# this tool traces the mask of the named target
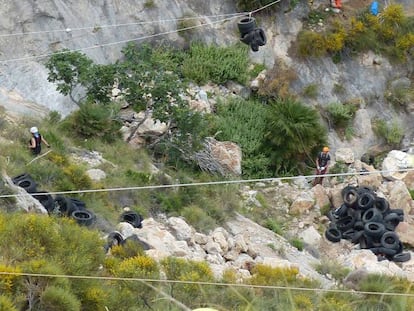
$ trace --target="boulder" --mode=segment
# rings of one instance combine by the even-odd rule
[[[91,180],[95,181],[99,181],[106,178],[106,174],[103,170],[99,169],[90,169],[86,171],[86,173],[90,178]]]
[[[353,163],[355,161],[354,156],[353,150],[350,148],[338,148],[335,153],[335,160],[342,163],[349,164]]]
[[[393,150],[388,153],[382,164],[382,174],[385,179],[392,180],[402,180],[407,175],[407,171],[402,171],[409,167],[409,161],[407,153],[397,150]]]
[[[193,240],[193,235],[195,231],[194,229],[185,222],[185,220],[179,217],[172,217],[168,218],[166,223],[171,233],[175,236],[177,240],[189,242]]]
[[[304,192],[291,204],[290,209],[290,213],[293,214],[302,214],[312,209],[314,205],[314,201],[312,197],[308,193]]]
[[[402,181],[399,180],[397,181],[387,183],[388,193],[389,191],[388,200],[391,208],[403,209],[405,214],[406,215],[410,214],[413,206],[413,201],[409,192],[406,186]]]

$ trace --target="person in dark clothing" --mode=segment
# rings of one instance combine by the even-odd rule
[[[331,158],[330,159],[329,148],[325,146],[322,151],[318,153],[318,155],[316,159],[316,167],[317,165],[316,174],[320,177],[316,177],[313,182],[313,187],[317,184],[322,184],[322,182],[324,177],[319,175],[322,175],[323,175],[327,173]]]
[[[38,127],[33,127],[30,129],[31,135],[32,133],[32,138],[31,138],[29,143],[29,147],[34,155],[36,155],[40,154],[41,150],[41,143],[43,142],[48,148],[50,147],[49,143],[45,140],[39,132],[37,128]]]

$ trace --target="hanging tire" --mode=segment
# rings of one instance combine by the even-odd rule
[[[141,215],[137,213],[132,211],[128,211],[121,214],[120,221],[123,222],[127,222],[131,224],[134,228],[142,228],[142,221],[143,219]]]
[[[342,197],[345,205],[349,207],[354,207],[357,203],[358,198],[359,196],[355,188],[353,187],[347,187],[342,190]]]
[[[18,186],[24,189],[25,189],[25,191],[29,193],[33,193],[37,191],[37,186],[35,182],[30,178],[25,178],[20,180],[15,184]]]
[[[368,192],[364,192],[359,195],[357,203],[358,207],[362,210],[367,210],[373,206],[375,199],[374,195],[372,193]]]
[[[325,235],[328,240],[332,242],[339,242],[341,239],[342,234],[341,233],[337,228],[333,227],[330,228],[329,228],[325,231]]]
[[[259,46],[257,42],[255,41],[257,40],[253,40],[250,44],[250,47],[253,52],[255,52],[259,51]]]
[[[87,210],[74,210],[76,211],[72,212],[71,216],[79,225],[88,226],[89,226],[94,222],[95,218],[94,214],[91,212]]]
[[[411,258],[411,254],[407,252],[408,253],[398,253],[393,256],[392,259],[395,262],[405,262],[410,260]]]
[[[264,46],[267,42],[267,38],[265,33],[263,29],[261,28],[256,28],[254,31],[254,38],[256,39],[256,43],[260,46]]]
[[[385,231],[385,226],[381,223],[373,222],[369,222],[364,225],[364,234],[375,239],[379,239]]]
[[[363,223],[372,222],[382,222],[383,218],[383,216],[381,212],[375,208],[371,208],[367,210],[366,210],[362,216],[362,221]]]
[[[373,206],[378,209],[382,214],[387,213],[390,208],[389,209],[389,204],[387,200],[384,198],[380,197],[376,197]]]
[[[51,213],[54,209],[55,206],[53,198],[48,192],[42,191],[36,191],[38,192],[31,193],[31,195],[43,205],[48,212],[49,213]]]
[[[399,246],[400,242],[398,235],[394,232],[389,231],[384,233],[381,238],[381,245],[385,248],[387,248],[392,249],[397,251],[399,249],[400,245]]]
[[[245,17],[238,21],[237,26],[238,24],[238,29],[240,33],[240,37],[243,37],[247,34],[252,31],[256,28],[256,21],[254,17]]]

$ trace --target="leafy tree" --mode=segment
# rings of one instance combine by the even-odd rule
[[[48,81],[53,83],[57,83],[57,91],[61,92],[64,95],[70,96],[71,100],[78,105],[79,105],[80,100],[75,98],[74,94],[79,86],[85,86],[90,80],[90,74],[93,61],[83,54],[79,52],[71,52],[65,49],[52,55],[46,64],[46,68],[49,70]]]
[[[326,131],[320,123],[317,111],[310,107],[308,107],[293,99],[290,98],[285,100],[281,100],[270,103],[269,108],[269,120],[266,135],[266,150],[271,158],[276,174],[287,172],[297,173],[301,171],[297,164],[306,160],[313,161],[315,148],[325,143],[326,139]]]

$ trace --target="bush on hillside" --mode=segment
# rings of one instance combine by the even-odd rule
[[[227,47],[220,47],[213,45],[207,45],[199,43],[193,43],[190,48],[189,54],[185,59],[182,68],[183,76],[199,84],[204,84],[210,81],[214,83],[221,84],[231,80],[244,84],[247,80],[248,76],[248,53],[246,45],[239,44]]]

